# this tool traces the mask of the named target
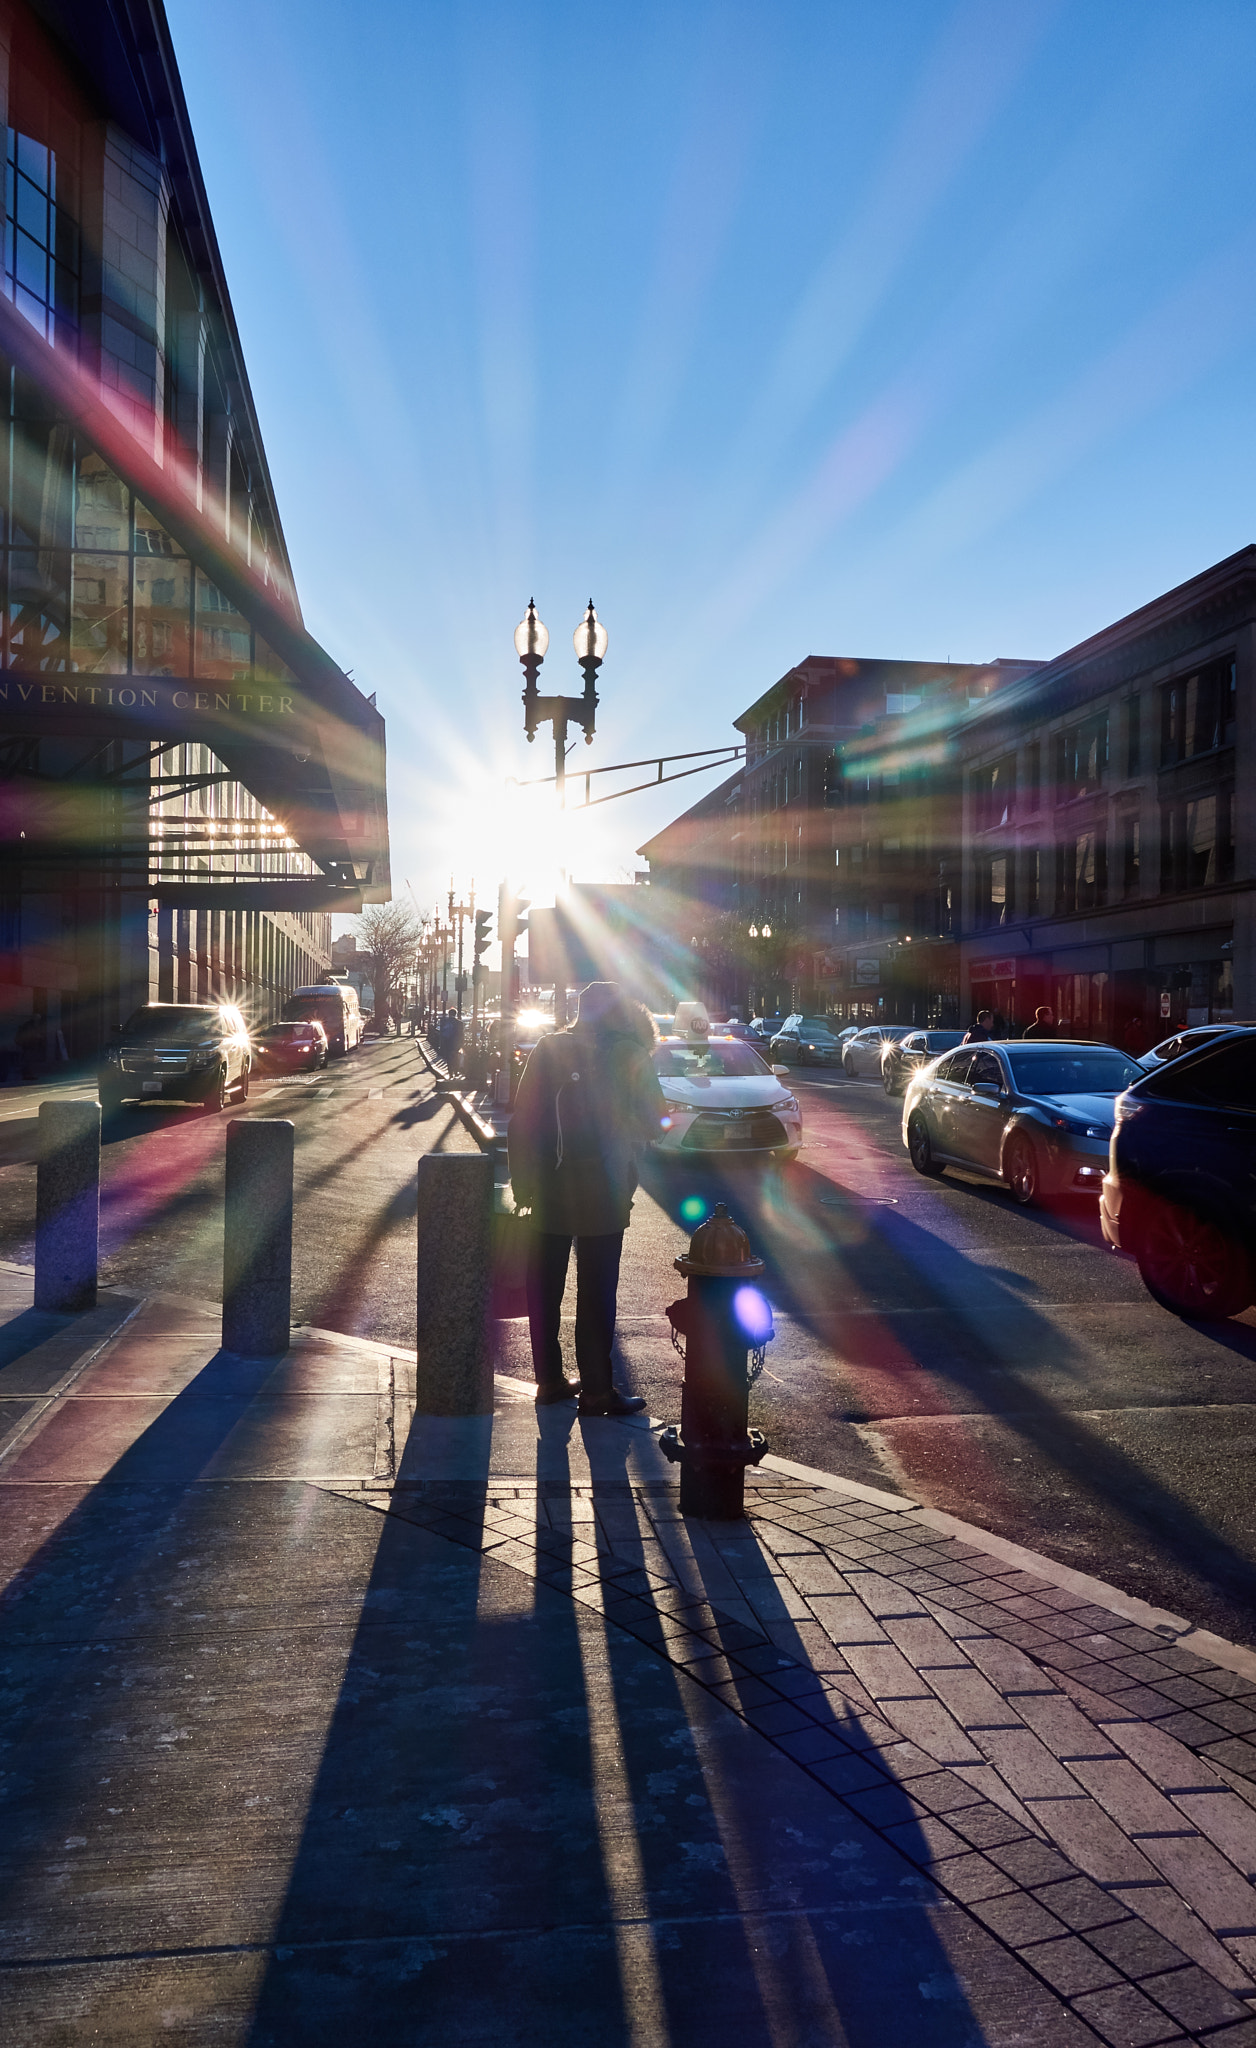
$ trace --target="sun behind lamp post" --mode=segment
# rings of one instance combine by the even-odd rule
[[[584,692],[581,697],[543,696],[538,693],[537,676],[549,646],[549,634],[538,615],[532,599],[514,635],[515,647],[526,678],[523,699],[526,737],[533,742],[538,725],[548,720],[552,723],[555,753],[555,779],[560,809],[565,807],[565,768],[568,721],[582,726],[588,744],[593,740],[597,705],[596,677],[609,644],[606,630],[598,619],[591,599],[572,639],[576,655],[584,676]]]

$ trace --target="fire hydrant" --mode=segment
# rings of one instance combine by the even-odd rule
[[[685,1359],[680,1424],[663,1430],[659,1445],[668,1459],[681,1465],[680,1506],[682,1515],[732,1520],[743,1518],[745,1467],[758,1463],[769,1449],[766,1437],[748,1427],[748,1390],[762,1363],[763,1347],[773,1334],[770,1307],[753,1282],[765,1272],[763,1261],[753,1256],[747,1237],[721,1203],[693,1235],[687,1256],[674,1260],[675,1267],[688,1281],[687,1296],[667,1307],[674,1343]]]

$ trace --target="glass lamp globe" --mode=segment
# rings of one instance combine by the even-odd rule
[[[748,929],[748,935],[753,939],[759,937],[759,929],[756,923],[752,923]]]
[[[532,658],[539,660],[544,659],[549,643],[549,633],[537,614],[534,599],[531,599],[524,617],[516,629],[514,635],[514,643],[520,660]]]
[[[770,925],[766,924],[762,927],[762,936],[766,939],[770,939],[772,934]]]
[[[590,600],[586,611],[573,636],[573,644],[578,662],[602,661],[608,646],[608,636],[605,629],[598,619],[592,600]]]

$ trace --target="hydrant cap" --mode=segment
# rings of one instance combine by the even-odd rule
[[[685,1276],[736,1278],[746,1280],[763,1273],[765,1263],[752,1254],[747,1235],[730,1216],[724,1204],[718,1204],[711,1217],[694,1232],[687,1256],[674,1260],[675,1269]]]

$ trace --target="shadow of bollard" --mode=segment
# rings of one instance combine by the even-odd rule
[[[79,1312],[96,1307],[97,1290],[101,1140],[101,1109],[96,1100],[76,1099],[40,1103],[38,1120],[34,1307],[39,1310]]]
[[[257,1356],[284,1353],[290,1345],[293,1200],[294,1124],[285,1120],[234,1121],[228,1126],[226,1141],[222,1342],[225,1351]]]
[[[418,1356],[416,1413],[432,1415],[490,1414],[493,1407],[492,1357],[489,1327],[493,1166],[489,1156],[430,1153],[419,1159],[417,1178],[418,1244],[417,1258],[416,1343]]]

